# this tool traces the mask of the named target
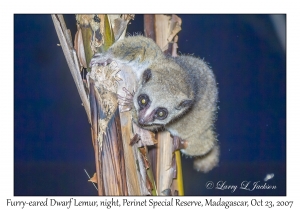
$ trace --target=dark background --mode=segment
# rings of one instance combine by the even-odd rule
[[[183,173],[186,195],[286,195],[286,58],[285,49],[280,43],[270,15],[179,15],[182,19],[182,30],[179,34],[179,52],[193,54],[206,60],[211,66],[216,76],[219,89],[219,108],[216,130],[221,147],[221,159],[218,167],[207,174],[197,172],[192,169],[192,159],[183,158]],[[61,49],[50,15],[14,15],[14,195],[97,195],[96,191],[88,181],[84,168],[90,175],[94,173],[94,157],[88,120]],[[269,173],[274,173],[274,178],[266,182],[268,185],[277,186],[275,190],[257,190],[249,191],[238,189],[234,192],[228,190],[206,189],[205,185],[209,181],[226,181],[226,185],[239,185],[244,181],[256,182],[265,183],[263,179]],[[135,19],[129,27],[128,33],[143,32],[143,15],[136,15]],[[66,15],[66,22],[73,35],[76,29],[75,22],[75,15]]]

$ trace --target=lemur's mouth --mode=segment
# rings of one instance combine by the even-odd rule
[[[159,126],[160,127],[164,125],[162,124],[155,123],[147,124],[142,124],[138,123],[139,126],[143,128],[151,127],[155,126]]]
[[[163,126],[163,124],[155,123],[149,123],[145,124],[147,123],[142,124],[137,120],[133,118],[133,122],[139,126],[140,127],[147,129],[147,127],[158,126]]]
[[[147,127],[154,125],[153,123],[149,124],[143,124],[139,123],[140,126],[142,127],[146,127],[149,126]]]

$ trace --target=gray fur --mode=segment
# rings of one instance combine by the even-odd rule
[[[158,46],[152,40],[142,36],[128,37],[116,43],[110,48],[106,54],[96,54],[89,65],[102,64],[108,60],[112,60],[116,61],[121,70],[123,66],[130,67],[137,77],[138,83],[133,100],[132,114],[134,122],[145,129],[156,131],[160,129],[166,129],[173,135],[187,141],[187,148],[180,151],[189,156],[197,156],[194,166],[196,169],[206,172],[218,164],[219,156],[219,150],[214,129],[214,124],[218,91],[217,90],[215,78],[213,72],[204,61],[194,57],[184,55],[174,58],[165,56]],[[165,107],[168,111],[168,115],[165,119],[159,120],[148,113],[155,113],[156,107]],[[148,94],[150,101],[149,106],[141,110],[138,101],[138,97],[142,94]],[[148,82],[143,81],[143,74],[147,68],[151,70],[151,77]],[[138,124],[142,118],[145,124]]]

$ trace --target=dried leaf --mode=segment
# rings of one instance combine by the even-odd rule
[[[80,27],[78,27],[78,29],[75,35],[74,46],[75,50],[76,50],[81,67],[87,68],[87,65],[85,57],[86,56],[85,54],[84,45],[83,41],[82,34]]]
[[[148,176],[147,175],[146,182],[146,186],[149,192],[151,192],[153,190],[153,186]]]
[[[118,82],[122,79],[117,75],[120,70],[118,67],[116,62],[114,61],[112,61],[109,65],[105,66],[100,66],[94,65],[91,70],[91,72],[86,76],[94,79],[96,88],[97,87],[102,87],[108,91],[115,93],[117,93],[118,87]]]
[[[170,42],[171,43],[177,42],[178,41],[173,39],[178,33],[181,29],[181,22],[182,24],[181,18],[180,18],[176,15],[171,15],[173,16],[167,15],[155,15],[155,23],[156,29],[155,27],[156,39],[156,43],[161,47],[162,51],[164,51],[168,50]],[[177,46],[172,46],[172,56],[174,53],[175,57],[177,54],[173,51],[177,49]]]
[[[107,15],[101,14],[99,15],[98,16],[101,21],[100,22],[100,32],[103,33],[105,29],[105,16]]]
[[[138,142],[140,140],[140,136],[137,134],[135,134],[133,138],[131,140],[129,145],[132,146]]]
[[[97,183],[97,175],[98,174],[94,173],[93,177],[91,177],[88,181],[90,182]]]
[[[103,36],[104,44],[103,42],[104,51],[105,51],[113,44],[115,40],[111,25],[110,26],[109,20],[107,15],[105,15],[104,18],[104,27]]]
[[[176,35],[177,35],[180,30],[181,32],[181,25],[182,21],[181,18],[180,18],[176,15],[172,15],[172,17],[170,21],[169,30],[169,35],[167,39],[170,43],[172,41],[175,36]]]
[[[147,157],[146,153],[144,151],[145,155],[142,155],[144,166],[146,169],[149,169],[150,165],[148,160]]]
[[[138,134],[140,137],[141,141],[138,142],[138,146],[141,147],[146,145],[148,146],[152,145],[157,144],[157,140],[155,139],[155,135],[154,133],[147,130],[145,130],[139,127],[134,123],[133,124],[133,128],[134,132]]]
[[[109,46],[111,46],[113,42],[113,38],[111,34],[111,32],[110,25],[108,20],[107,15],[102,14],[98,15],[76,15],[76,19],[78,24],[79,24],[82,31],[83,37],[84,46],[86,57],[87,62],[88,64],[93,54],[97,52],[102,52],[107,50]],[[109,31],[107,31],[106,27],[108,27]],[[104,34],[105,31],[105,36]]]
[[[147,171],[144,166],[142,155],[140,148],[139,147],[138,149],[136,145],[132,145],[138,150],[135,150],[136,153],[134,153],[135,155],[136,160],[138,165],[139,171],[139,175],[138,177],[140,181],[140,186],[141,194],[144,195],[149,195],[149,192],[146,186],[147,172]]]
[[[134,20],[135,15],[133,14],[123,14],[122,17],[123,19],[129,22],[130,20]]]
[[[151,14],[145,14],[144,17],[144,32],[145,36],[154,40],[154,41],[156,40],[155,27],[156,23],[155,25],[155,15]]]
[[[126,29],[128,24],[129,24],[130,20],[132,20],[134,19],[134,15],[130,14],[124,14],[120,16],[122,17],[115,18],[113,22],[113,24],[111,24],[113,29],[114,35],[116,41],[120,39],[124,38]]]
[[[151,194],[153,195],[157,195],[156,184],[155,186],[155,181],[152,170],[151,169],[150,164],[148,158],[148,150],[146,146],[139,148],[143,162],[144,167],[146,170],[147,175],[146,180],[146,184],[149,191],[150,184],[147,184],[148,179],[151,183]]]
[[[177,41],[178,41],[178,37],[177,34],[174,38],[174,40],[172,46],[172,55],[171,53],[172,57],[177,57],[178,56],[177,51],[178,46]]]
[[[168,45],[169,43],[168,38],[170,33],[169,32],[169,22],[171,18],[170,16],[164,15],[158,14],[160,15],[155,15],[155,28],[156,38],[156,42],[160,48],[164,51],[168,49]]]
[[[144,156],[145,156],[147,152],[147,151],[146,147],[140,147],[139,149],[143,157]]]
[[[119,14],[108,14],[109,22],[112,28],[116,27],[115,26],[114,24],[116,23],[114,23],[115,19],[119,18],[122,16]]]
[[[88,14],[82,14],[80,15],[76,15],[76,19],[77,23],[78,23],[83,26],[86,27],[88,27],[90,25],[91,19],[92,19],[94,15]]]
[[[115,40],[118,40],[126,29],[127,27],[128,22],[125,20],[121,18],[118,18],[114,20],[114,28],[113,28]]]

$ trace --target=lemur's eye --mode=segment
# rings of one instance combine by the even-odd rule
[[[149,98],[146,94],[142,94],[138,96],[138,103],[141,108],[143,108],[147,106],[149,102]]]
[[[156,112],[155,113],[155,117],[160,120],[162,120],[166,118],[168,114],[168,110],[165,108],[157,108]]]

